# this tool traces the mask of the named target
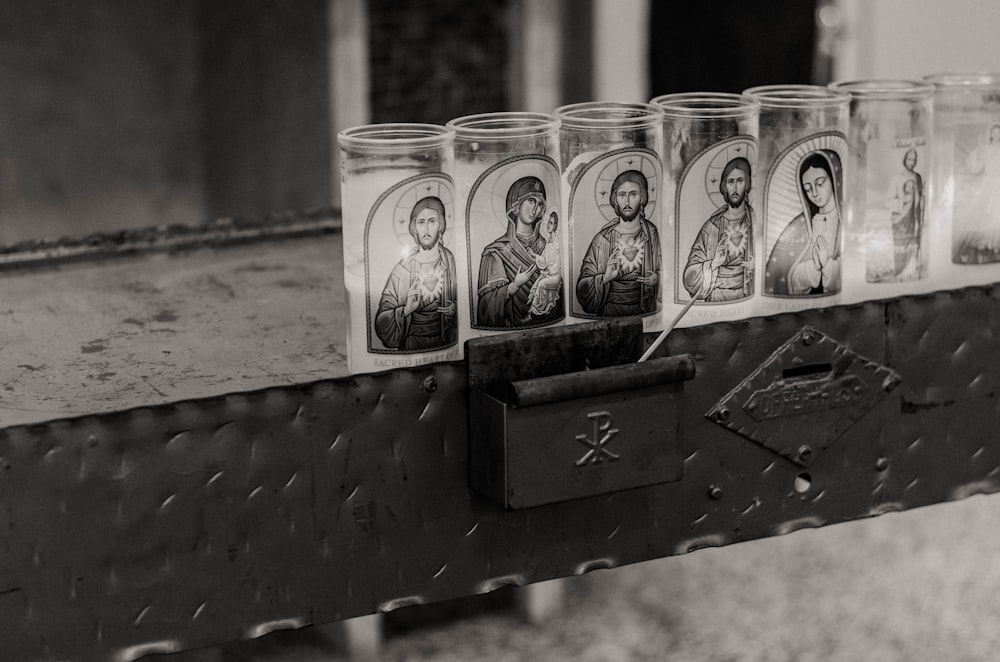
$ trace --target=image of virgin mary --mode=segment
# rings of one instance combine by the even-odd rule
[[[833,152],[822,150],[807,154],[797,168],[797,189],[803,212],[789,222],[781,233],[768,258],[765,271],[765,293],[774,295],[802,297],[832,294],[840,291],[842,228],[839,190],[841,169],[838,156]]]

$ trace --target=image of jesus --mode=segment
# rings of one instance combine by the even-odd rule
[[[428,196],[419,200],[411,210],[408,229],[416,245],[393,268],[383,289],[375,318],[375,332],[386,348],[404,351],[427,351],[448,347],[457,342],[456,303],[457,298],[456,267],[454,256],[441,242],[446,228],[445,206],[438,197]]]
[[[719,191],[725,200],[724,204],[714,211],[703,225],[692,246],[683,271],[682,282],[691,296],[709,302],[733,302],[749,297],[753,292],[754,256],[753,223],[754,215],[749,200],[751,188],[751,169],[749,160],[743,156],[730,159],[724,168],[719,183]]]
[[[639,170],[626,170],[617,175],[611,187],[609,200],[616,216],[601,228],[593,238],[584,257],[576,287],[577,300],[585,313],[604,317],[638,315],[646,315],[656,311],[659,298],[661,251],[658,231],[654,224],[645,218],[645,208],[649,201],[648,180]]]

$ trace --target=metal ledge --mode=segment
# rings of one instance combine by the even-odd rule
[[[178,389],[114,412],[107,396],[89,414],[4,427],[0,432],[0,646],[7,659],[133,660],[149,652],[167,652],[259,635],[272,630],[335,620],[523,584],[901,510],[1000,490],[1000,448],[995,438],[1000,344],[994,336],[1000,311],[998,288],[984,287],[674,331],[658,355],[691,354],[698,376],[685,384],[680,421],[683,474],[680,481],[510,512],[468,489],[467,365],[455,363],[353,377],[341,374],[303,383],[275,369],[268,388],[176,398]],[[806,325],[899,374],[900,384],[836,438],[806,468],[706,417],[707,412]],[[788,420],[809,436],[809,419]],[[143,396],[132,394],[117,402],[133,404]],[[215,389],[239,387],[240,383],[222,382]],[[289,334],[298,322],[286,319]]]

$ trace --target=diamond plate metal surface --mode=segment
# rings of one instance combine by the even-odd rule
[[[678,442],[684,463],[681,481],[509,512],[470,491],[468,482],[467,369],[460,363],[329,380],[0,429],[0,647],[6,660],[134,660],[146,653],[167,652],[265,634],[270,630],[323,622],[523,584],[906,509],[1000,489],[1000,448],[992,431],[998,426],[998,289],[989,286],[675,331],[658,355],[691,354],[697,363],[697,377],[685,385]],[[902,381],[803,469],[703,415],[806,325],[819,330],[845,347],[899,374]]]

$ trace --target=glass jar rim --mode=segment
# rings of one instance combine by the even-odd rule
[[[821,85],[801,84],[773,84],[753,87],[744,90],[742,94],[753,97],[761,102],[762,106],[773,107],[807,107],[811,108],[845,106],[850,102],[850,94],[846,91]]]
[[[976,71],[969,72],[941,72],[924,76],[922,80],[929,82],[939,87],[956,88],[1000,88],[1000,72]]]
[[[855,80],[837,81],[829,84],[831,88],[847,91],[853,96],[859,98],[893,99],[898,100],[931,96],[935,90],[933,84],[921,80],[899,79],[861,79]]]
[[[663,109],[667,116],[689,118],[730,118],[743,117],[750,113],[759,112],[761,102],[755,98],[744,94],[720,92],[686,92],[660,95],[653,98],[650,102]]]
[[[454,131],[456,138],[470,138],[480,140],[505,140],[515,137],[528,137],[545,135],[559,131],[561,121],[556,115],[548,113],[507,111],[467,115],[450,120],[445,126]]]
[[[377,123],[352,127],[338,132],[338,141],[341,147],[391,151],[412,151],[442,147],[454,142],[454,131],[442,125],[423,123]]]
[[[553,111],[560,121],[562,127],[579,130],[609,130],[632,129],[657,126],[663,122],[663,111],[654,105],[647,103],[590,101],[563,105]]]

